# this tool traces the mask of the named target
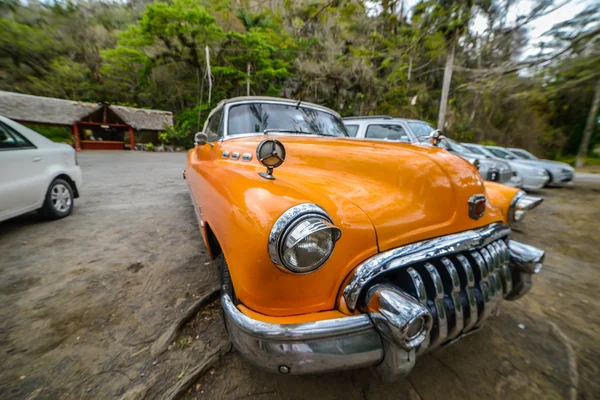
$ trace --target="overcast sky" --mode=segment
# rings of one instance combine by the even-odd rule
[[[544,39],[543,35],[554,25],[572,18],[588,6],[599,0],[556,0],[554,7],[560,4],[565,4],[553,12],[530,22],[527,26],[529,33],[529,46],[524,52],[524,57],[537,53],[537,43]],[[520,0],[511,6],[508,18],[508,23],[514,23],[519,16],[527,16],[538,1],[533,0]],[[485,17],[481,15],[476,15],[470,26],[473,32],[483,32],[487,26],[487,22]],[[405,0],[405,7],[412,9],[420,0]],[[371,12],[377,13],[378,5],[374,3]]]
[[[538,51],[536,46],[540,41],[545,39],[544,34],[556,24],[570,19],[594,2],[589,0],[559,0],[555,2],[555,7],[561,4],[565,4],[556,10],[531,22],[527,25],[529,36],[529,45],[523,55],[526,56],[534,54]],[[512,6],[509,15],[509,22],[514,22],[518,16],[528,15],[532,9],[536,2],[532,0],[521,0]],[[476,32],[483,32],[487,26],[486,19],[480,15],[474,18],[471,25],[471,29]],[[418,1],[408,0],[416,4]]]

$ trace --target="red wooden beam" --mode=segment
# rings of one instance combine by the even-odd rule
[[[133,151],[135,146],[134,135],[133,128],[131,127],[129,127],[129,131],[130,145],[130,150]]]
[[[75,150],[77,151],[81,151],[80,142],[80,138],[78,125],[76,122],[72,127],[72,131],[74,135],[75,139]]]

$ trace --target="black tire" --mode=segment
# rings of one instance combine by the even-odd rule
[[[237,306],[238,302],[233,285],[227,262],[222,252],[216,259],[219,268],[221,281],[221,289],[223,294],[227,294],[232,300]]]
[[[73,189],[69,183],[63,179],[57,178],[49,185],[42,208],[39,210],[42,216],[51,220],[63,218],[71,214],[74,204],[74,196]]]

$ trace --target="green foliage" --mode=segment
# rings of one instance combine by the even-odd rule
[[[598,36],[599,7],[590,5],[583,13],[551,29],[554,41],[543,49],[550,60],[523,73],[508,68],[515,65],[527,43],[524,29],[506,25],[513,3],[488,0],[420,1],[410,9],[402,1],[346,1],[310,0],[268,2],[274,6],[268,9],[265,2],[233,2],[229,0],[173,0],[161,2],[129,3],[91,1],[23,2],[8,0],[0,3],[0,89],[83,101],[112,103],[173,111],[177,124],[159,136],[163,143],[192,147],[194,134],[201,129],[210,110],[222,99],[248,94],[292,97],[328,106],[345,116],[384,114],[433,121],[437,120],[445,61],[451,41],[457,42],[447,117],[448,135],[458,140],[523,147],[554,158],[576,153],[600,68]],[[474,34],[468,28],[474,13],[481,13],[491,25],[484,33]],[[43,133],[57,140],[69,140],[69,135],[41,126]],[[212,87],[209,100],[209,78],[205,49],[209,48]],[[597,126],[590,145],[600,143]],[[561,51],[558,45],[567,46],[570,52],[554,57]],[[538,6],[541,12],[552,2],[541,1]]]
[[[151,142],[150,142],[145,145],[146,152],[147,151],[154,152],[156,148],[154,144]]]
[[[39,133],[52,141],[62,143],[73,144],[72,137],[68,128],[63,127],[40,125],[26,124],[26,126],[35,131]]]

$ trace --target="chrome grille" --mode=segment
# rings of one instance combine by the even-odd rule
[[[370,284],[389,282],[416,298],[430,310],[434,321],[433,327],[420,352],[431,350],[457,338],[461,335],[480,327],[495,308],[500,300],[509,293],[512,288],[511,272],[508,266],[509,252],[504,239],[499,239],[484,246],[428,259],[408,266],[387,271],[379,275]]]

